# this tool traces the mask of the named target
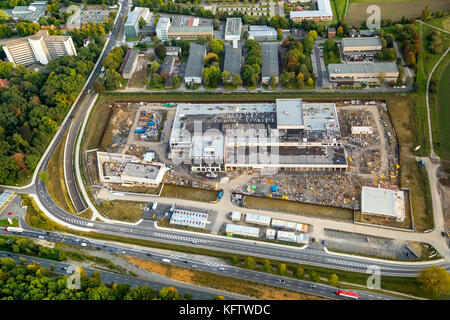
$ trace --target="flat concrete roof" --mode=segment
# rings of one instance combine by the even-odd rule
[[[132,49],[130,53],[124,68],[122,73],[126,73],[124,74],[130,73],[133,67],[134,62],[136,61],[139,50],[137,49]]]
[[[138,21],[140,17],[140,12],[138,11],[132,11],[128,16],[128,17],[125,23],[125,26],[135,26]]]
[[[279,74],[278,51],[278,43],[264,43],[261,45],[262,57],[262,77],[271,77],[271,74],[278,78]]]
[[[361,203],[361,211],[367,213],[377,214],[391,216],[396,218],[395,205],[395,197],[394,190],[385,189],[381,188],[377,188],[362,186]]]
[[[381,40],[377,37],[363,37],[361,38],[358,37],[354,38],[343,38],[341,44],[343,48],[344,51],[346,47],[361,47],[376,46],[380,46],[382,45]]]
[[[203,58],[205,57],[206,53],[206,45],[200,45],[195,43],[191,43],[190,46],[189,55],[185,71],[184,77],[201,77],[203,68]]]
[[[242,55],[242,49],[240,44],[236,49],[235,47],[234,49],[232,45],[226,45],[225,48],[225,55],[223,71],[227,71],[230,73],[230,77],[234,74],[240,74],[241,69]]]
[[[298,128],[300,129],[304,127],[303,117],[302,112],[302,99],[276,99],[277,124],[277,128],[281,129],[286,128]]]
[[[170,26],[168,30],[168,33],[189,33],[187,34],[196,33],[200,33],[213,32],[213,26]]]
[[[156,30],[166,30],[170,24],[170,18],[164,17],[160,17],[156,26]]]
[[[241,33],[242,26],[242,22],[241,18],[227,18],[226,22],[225,35],[240,35]]]
[[[330,74],[369,74],[385,72],[386,73],[398,72],[397,65],[393,62],[380,62],[376,63],[367,63],[333,64],[328,64],[328,70]]]
[[[333,15],[331,7],[330,2],[329,0],[317,0],[317,4],[318,10],[304,11],[290,11],[290,18],[301,17],[299,18],[308,17],[313,17],[330,16],[332,17]]]
[[[127,162],[129,163],[126,163],[124,168],[122,172],[122,176],[127,176],[140,178],[151,179],[155,180],[157,176],[161,167],[156,165],[137,163]]]

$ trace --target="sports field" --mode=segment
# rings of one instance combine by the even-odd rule
[[[428,6],[432,12],[439,10],[446,11],[450,10],[450,1],[446,0],[394,0],[396,1],[388,0],[351,0],[347,16],[347,22],[350,24],[360,24],[370,16],[366,12],[368,6],[375,4],[379,6],[381,11],[381,19],[389,19],[398,20],[403,16],[410,18],[418,18],[425,6]]]

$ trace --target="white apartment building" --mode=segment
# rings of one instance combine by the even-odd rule
[[[40,30],[35,35],[19,39],[10,40],[3,43],[3,48],[9,62],[13,62],[15,64],[22,64],[26,66],[36,63],[40,63],[46,65],[49,61],[65,55],[77,55],[76,49],[70,36],[50,36],[47,30]]]

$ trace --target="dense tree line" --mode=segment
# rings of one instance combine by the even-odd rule
[[[311,53],[314,47],[314,41],[318,36],[316,30],[312,30],[308,33],[308,37],[302,38],[301,40],[295,39],[291,36],[289,36],[282,42],[282,47],[287,48],[287,52],[282,61],[283,65],[287,70],[280,75],[280,80],[284,88],[296,88],[303,89],[305,84],[312,85],[314,82],[312,78],[312,74]],[[274,87],[274,80],[272,80],[271,86]]]
[[[5,300],[112,300],[182,300],[183,296],[177,292],[175,288],[169,287],[158,290],[143,286],[132,289],[130,285],[126,284],[115,284],[107,285],[101,281],[101,274],[95,271],[89,278],[84,270],[81,270],[80,289],[69,289],[67,286],[67,276],[63,277],[54,273],[37,263],[29,264],[22,260],[22,264],[17,264],[12,258],[0,258],[0,299]],[[192,295],[185,294],[186,299]]]
[[[103,66],[105,69],[104,73],[104,77],[97,79],[95,83],[94,88],[97,92],[102,92],[105,90],[113,90],[117,89],[121,86],[123,81],[123,77],[118,71],[123,61],[128,48],[126,45],[120,47],[116,47],[110,51],[103,61]]]
[[[341,63],[339,48],[336,42],[332,39],[327,39],[324,45],[323,50],[324,60],[326,64],[327,65],[331,63]]]
[[[223,56],[224,47],[224,43],[222,40],[214,39],[209,39],[208,46],[207,44],[208,53],[203,60],[205,67],[202,72],[202,78],[204,86],[208,88],[218,88],[221,77],[220,66],[220,59],[219,57]]]
[[[46,148],[76,97],[80,91],[103,47],[96,43],[92,43],[87,47],[78,48],[78,56],[66,56],[50,61],[43,72],[30,71],[20,64],[13,68],[12,63],[0,62],[0,77],[9,79],[9,88],[2,88],[0,92],[0,184],[14,184],[32,173]]]
[[[244,46],[246,53],[245,65],[242,68],[241,72],[243,81],[246,86],[253,87],[257,85],[259,81],[261,72],[262,53],[261,48],[259,43],[253,40],[249,39],[250,40],[246,40]]]

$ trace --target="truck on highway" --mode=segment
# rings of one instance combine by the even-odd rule
[[[23,228],[19,227],[5,227],[5,231],[14,232],[22,232],[24,231]]]
[[[164,258],[160,261],[167,263],[170,263],[170,259]]]
[[[336,290],[336,294],[340,296],[342,296],[354,299],[358,299],[358,293],[351,292],[342,290]]]

